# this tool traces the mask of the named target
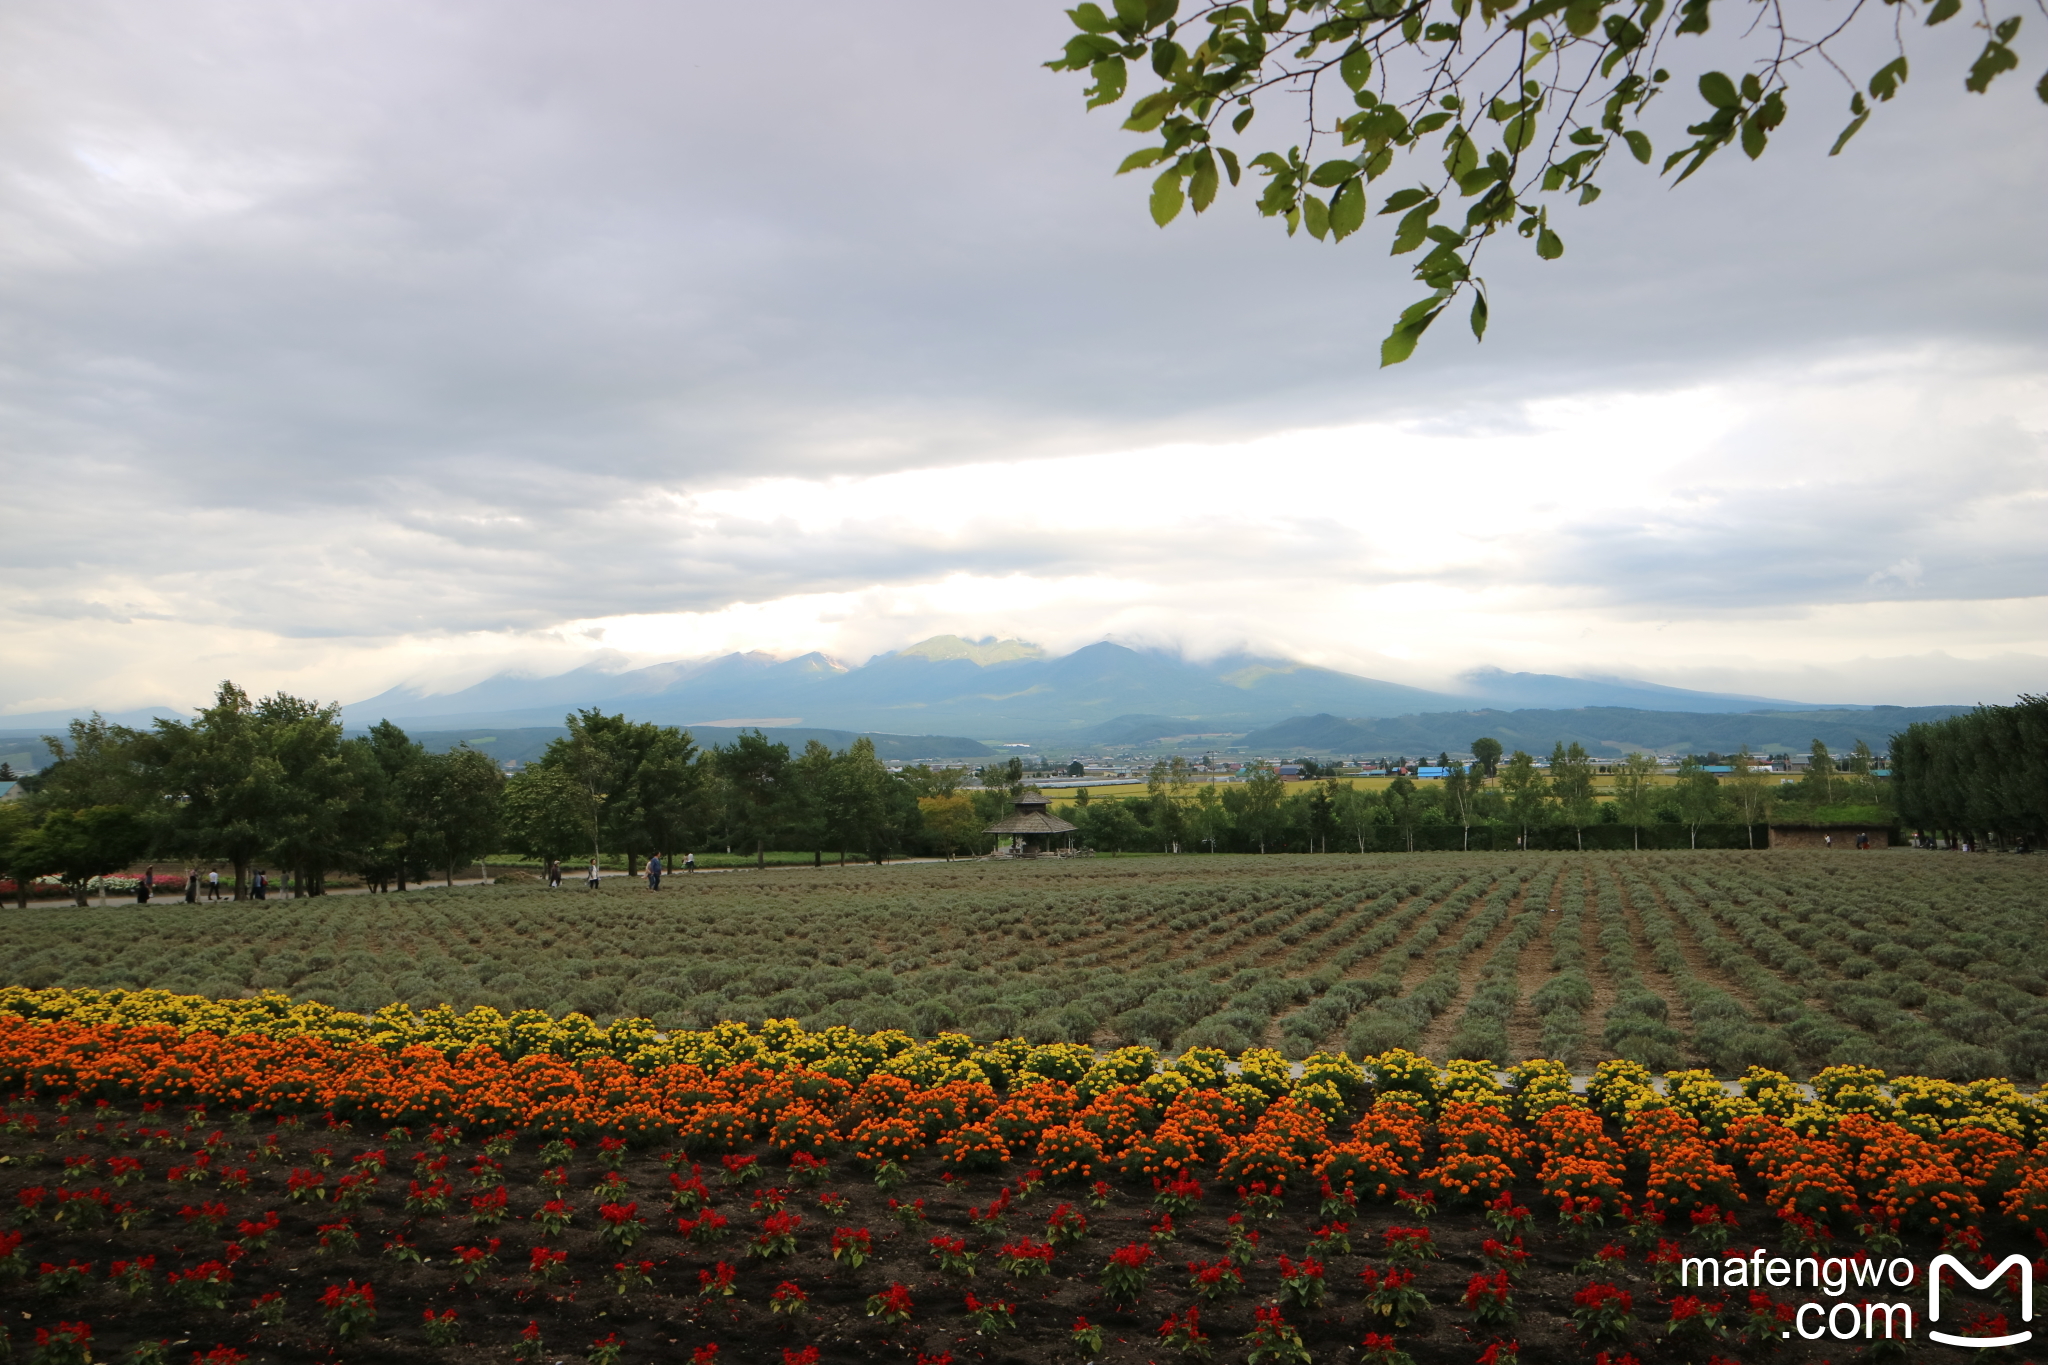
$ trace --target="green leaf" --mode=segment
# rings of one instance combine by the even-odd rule
[[[1870,117],[1869,111],[1865,111],[1859,114],[1845,127],[1832,146],[1829,153],[1830,156],[1838,155],[1850,140],[1864,125]]]
[[[1896,94],[1898,86],[1906,82],[1908,70],[1906,57],[1900,56],[1880,69],[1873,76],[1869,84],[1870,94],[1881,101],[1889,101]]]
[[[1141,32],[1148,26],[1149,15],[1146,0],[1113,0],[1120,27]]]
[[[1199,214],[1212,205],[1219,187],[1219,176],[1214,157],[1205,149],[1194,156],[1194,165],[1189,184],[1189,196],[1194,211]]]
[[[1179,170],[1169,169],[1156,179],[1149,202],[1151,215],[1156,224],[1163,227],[1170,223],[1179,213],[1185,201]]]
[[[1407,308],[1388,336],[1383,340],[1381,350],[1381,368],[1404,362],[1411,357],[1421,336],[1444,308],[1443,297],[1440,293]]]
[[[1343,184],[1334,197],[1331,207],[1329,219],[1331,230],[1339,241],[1360,229],[1366,212],[1367,198],[1363,182],[1355,178]]]
[[[1475,288],[1475,297],[1470,317],[1470,324],[1475,338],[1483,342],[1485,332],[1489,318],[1488,304],[1484,292]]]
[[[1439,201],[1432,198],[1414,208],[1403,217],[1397,227],[1390,254],[1404,254],[1419,247],[1426,237],[1430,217],[1439,208]]]
[[[1417,188],[1408,188],[1396,191],[1387,198],[1381,214],[1390,214],[1402,211],[1422,202],[1430,197],[1428,191]]]
[[[1096,3],[1083,3],[1065,12],[1075,26],[1086,32],[1098,34],[1110,32],[1115,26]]]
[[[1652,144],[1646,134],[1636,130],[1628,130],[1623,133],[1623,137],[1631,152],[1640,163],[1647,164],[1651,161],[1653,153]]]
[[[1312,195],[1305,195],[1302,200],[1304,222],[1310,234],[1318,240],[1323,240],[1328,236],[1330,225],[1330,217],[1328,207],[1322,200]]]
[[[1256,111],[1254,106],[1246,106],[1232,121],[1231,125],[1234,132],[1241,134],[1249,125],[1252,121]]]
[[[1508,150],[1518,153],[1527,149],[1533,140],[1536,130],[1536,121],[1529,113],[1517,114],[1508,122],[1503,132],[1503,144]]]
[[[1231,184],[1235,186],[1240,183],[1241,175],[1241,169],[1237,155],[1231,149],[1224,147],[1217,147],[1216,154],[1221,158]]]
[[[1994,38],[1973,63],[1966,78],[1966,89],[1975,93],[1985,93],[1992,81],[2001,73],[2018,68],[2019,61],[2012,49]]]
[[[1414,133],[1418,136],[1430,133],[1450,122],[1454,115],[1440,111],[1428,114],[1416,120],[1413,126]]]
[[[1761,156],[1767,145],[1767,131],[1761,119],[1752,116],[1743,120],[1741,127],[1741,145],[1746,155],[1753,160]]]
[[[1369,79],[1372,71],[1372,54],[1368,48],[1356,44],[1343,56],[1339,64],[1339,74],[1344,83],[1354,92],[1360,91]]]
[[[1601,190],[1596,184],[1588,183],[1582,187],[1578,201],[1581,206],[1590,204],[1600,196]]]
[[[1602,0],[1572,0],[1565,8],[1566,27],[1574,37],[1586,37],[1598,26]]]
[[[1955,16],[1961,10],[1961,0],[1937,0],[1925,22],[1927,26],[1935,26]]]
[[[1357,176],[1360,167],[1353,161],[1347,160],[1330,160],[1318,166],[1310,177],[1310,183],[1325,188],[1336,187]]]
[[[1741,99],[1733,82],[1723,72],[1711,71],[1699,77],[1698,86],[1701,94],[1709,104],[1718,109],[1732,109],[1740,106]]]
[[[1089,68],[1096,84],[1088,90],[1087,108],[1091,109],[1115,103],[1123,97],[1127,82],[1127,72],[1122,56],[1113,56],[1098,61]]]
[[[2011,16],[1999,22],[1994,31],[1994,36],[1999,43],[2009,43],[2017,34],[2021,26],[2021,16]]]
[[[1127,156],[1119,166],[1116,174],[1120,175],[1138,169],[1155,165],[1168,154],[1163,147],[1146,147]]]
[[[1173,107],[1175,100],[1174,92],[1170,88],[1156,91],[1140,100],[1134,106],[1131,114],[1122,125],[1123,129],[1139,132],[1149,132],[1158,128]]]
[[[1763,90],[1760,80],[1754,73],[1745,73],[1741,79],[1740,86],[1741,96],[1744,101],[1753,102],[1761,99]]]
[[[2048,103],[2048,74],[2044,74],[2042,80],[2037,84],[2036,89],[2037,96],[2045,103]]]
[[[1560,237],[1546,226],[1539,230],[1536,249],[1539,259],[1552,260],[1559,258],[1564,254],[1564,246]]]

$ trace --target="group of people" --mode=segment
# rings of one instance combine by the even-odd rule
[[[645,871],[648,886],[650,890],[659,890],[664,867],[660,854],[649,857]],[[546,868],[546,880],[551,889],[560,889],[563,879],[563,868],[560,859],[550,859]],[[601,873],[598,859],[593,856],[586,866],[586,881],[588,889],[595,891],[600,887]],[[682,872],[693,872],[695,868],[694,854],[686,852],[681,864]]]

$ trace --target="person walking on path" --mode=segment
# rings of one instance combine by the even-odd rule
[[[266,871],[258,869],[255,873],[253,879],[253,896],[255,900],[262,901],[268,899],[266,894],[268,885]]]
[[[593,891],[598,890],[600,883],[600,867],[597,859],[593,857],[588,866],[587,874],[588,888]]]
[[[687,874],[694,871],[694,853],[686,853],[683,865],[683,869]]]
[[[188,904],[196,904],[198,888],[200,879],[199,870],[195,867],[190,868],[186,881],[184,901]]]
[[[559,889],[562,881],[562,871],[560,859],[550,859],[547,865],[546,874],[547,883],[551,889]]]
[[[137,903],[143,905],[149,904],[151,898],[154,869],[153,865],[146,869],[137,886]]]
[[[662,872],[662,862],[658,853],[649,857],[646,869],[646,876],[649,889],[655,891],[659,891]]]

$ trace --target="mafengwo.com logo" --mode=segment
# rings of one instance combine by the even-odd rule
[[[1909,1259],[1775,1257],[1758,1247],[1749,1257],[1689,1258],[1681,1262],[1681,1286],[1701,1288],[1812,1288],[1834,1303],[1809,1300],[1799,1305],[1785,1334],[1815,1341],[1827,1336],[1840,1341],[1913,1338],[1916,1323],[1911,1303],[1878,1301],[1882,1295],[1911,1289],[1922,1277],[1922,1269]],[[1990,1334],[1949,1332],[1940,1328],[1945,1273],[1979,1292],[1993,1290],[2009,1273],[2016,1278],[2020,1321],[2032,1322],[2035,1266],[2022,1254],[2014,1253],[1979,1275],[1951,1254],[1937,1255],[1925,1269],[1927,1339],[1949,1346],[1986,1349],[2020,1345],[2033,1339],[2032,1329]]]

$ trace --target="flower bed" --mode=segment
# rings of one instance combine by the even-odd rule
[[[717,1360],[1057,1358],[1150,1361],[1164,1349],[1226,1358],[1588,1361],[1704,1360],[1775,1341],[1778,1360],[1841,1358],[1842,1343],[1779,1337],[1789,1295],[1678,1284],[1681,1261],[1768,1245],[1774,1254],[1927,1258],[1945,1246],[1971,1258],[2048,1247],[2048,1111],[2007,1084],[1823,1074],[1810,1101],[1782,1076],[1753,1071],[1741,1096],[1619,1062],[1602,1067],[1589,1098],[1560,1091],[1555,1064],[1439,1068],[1411,1054],[1312,1057],[1296,1079],[1269,1054],[1188,1054],[1166,1066],[1143,1048],[1098,1057],[1073,1047],[806,1031],[784,1021],[660,1037],[641,1022],[387,1010],[370,1019],[283,1001],[14,990],[0,992],[0,1291],[30,1315],[5,1322],[17,1352],[89,1350],[100,1360],[179,1341],[171,1359],[430,1358],[466,1345],[493,1359]]]

